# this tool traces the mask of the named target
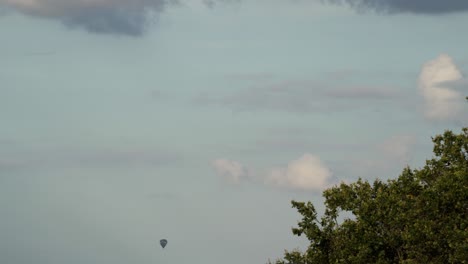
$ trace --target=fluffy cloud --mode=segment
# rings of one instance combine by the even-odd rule
[[[435,120],[453,120],[458,118],[462,113],[466,103],[464,101],[465,96],[459,92],[450,85],[451,82],[455,83],[463,80],[462,74],[453,61],[452,58],[445,54],[443,54],[435,59],[428,62],[423,65],[419,78],[419,90],[423,97],[425,102],[425,114],[428,119]]]
[[[398,13],[433,14],[438,14],[447,13],[468,11],[468,1],[464,0],[321,0],[324,2],[335,4],[346,4],[359,11],[373,10],[380,13],[387,13],[389,14]]]
[[[242,180],[247,178],[249,176],[249,172],[247,168],[239,162],[226,159],[217,159],[212,162],[212,165],[216,171],[220,176],[226,177],[227,180],[231,182],[236,184],[241,182]]]
[[[319,157],[309,154],[305,154],[300,158],[290,162],[286,168],[278,168],[272,169],[266,179],[267,183],[280,187],[304,190],[317,190],[319,191],[325,188],[330,184],[329,181],[332,175],[330,169],[326,167]]]
[[[306,153],[303,156],[296,160],[290,161],[286,168],[271,168],[266,170],[266,173],[254,173],[249,169],[239,162],[225,159],[218,159],[213,161],[212,164],[218,175],[226,178],[229,182],[237,184],[246,180],[250,180],[272,186],[289,189],[302,190],[320,191],[329,186],[332,175],[331,170],[321,161],[319,157]]]

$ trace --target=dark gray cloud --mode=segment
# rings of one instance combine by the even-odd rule
[[[147,26],[153,18],[157,19],[158,15],[169,5],[177,4],[179,0],[134,0],[130,1],[122,0],[41,0],[30,1],[13,0],[0,0],[0,5],[9,10],[13,10],[28,15],[37,17],[55,19],[60,21],[69,28],[82,28],[93,33],[101,33],[140,36],[145,33]]]
[[[210,8],[213,8],[219,3],[231,4],[238,3],[242,0],[203,0],[203,2],[206,6]]]
[[[68,16],[61,18],[62,22],[67,26],[71,28],[83,27],[88,31],[94,33],[113,33],[124,34],[134,36],[139,36],[144,34],[148,21],[148,15],[145,8],[139,8],[132,10],[126,10],[121,8],[107,7],[102,7],[98,8],[84,8],[76,11]],[[156,11],[160,11],[159,9],[155,9]]]
[[[111,34],[133,36],[142,36],[147,31],[148,27],[158,19],[160,15],[167,7],[181,4],[184,0],[35,0],[31,1],[17,0],[0,0],[0,12],[13,11],[36,17],[53,19],[58,20],[66,26],[70,28],[80,28],[92,33],[101,34]],[[213,7],[218,2],[236,2],[238,0],[212,0],[204,3],[209,7]]]
[[[378,13],[392,14],[399,13],[432,14],[438,14],[460,12],[464,12],[468,11],[468,0],[321,0],[322,2],[334,4],[341,4],[348,5],[360,12],[375,11]]]

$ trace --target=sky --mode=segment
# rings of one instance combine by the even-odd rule
[[[457,133],[468,124],[468,104],[463,100],[468,93],[468,35],[464,34],[468,20],[468,1],[413,0],[165,0],[0,0],[0,235],[0,262],[9,264],[158,263],[162,264],[199,263],[215,264],[264,263],[282,256],[285,249],[306,248],[307,241],[290,233],[301,217],[291,206],[291,200],[312,201],[320,214],[323,210],[321,191],[341,182],[396,178],[406,165],[419,169],[432,156],[432,137],[449,129]],[[168,239],[166,249],[160,249],[159,239]]]

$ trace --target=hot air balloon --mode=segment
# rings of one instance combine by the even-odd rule
[[[160,242],[160,246],[161,244],[162,248],[166,248],[165,247],[167,244],[167,240],[165,239],[161,239]]]

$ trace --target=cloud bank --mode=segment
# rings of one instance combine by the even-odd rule
[[[181,3],[181,0],[0,0],[0,10],[12,10],[30,16],[57,20],[69,28],[82,28],[91,33],[104,34],[111,34],[133,36],[140,36],[144,35],[150,25],[157,20],[160,15],[167,7],[176,5]],[[225,2],[228,0],[209,0],[205,5],[212,7],[218,2]]]
[[[163,149],[141,148],[64,148],[62,149],[45,149],[25,152],[20,150],[0,151],[0,171],[13,170],[32,170],[56,168],[102,168],[155,167],[170,165],[183,162],[183,156],[174,151]]]
[[[367,107],[369,102],[396,99],[400,96],[393,87],[361,86],[346,86],[332,87],[329,85],[308,80],[290,80],[264,84],[257,84],[253,86],[238,90],[229,94],[219,95],[204,93],[199,94],[193,101],[200,105],[216,105],[229,108],[235,111],[281,111],[293,113],[327,112],[348,110],[360,107]],[[323,99],[332,99],[326,101]]]
[[[100,33],[117,34],[135,36],[140,36],[144,34],[151,17],[155,18],[165,9],[167,5],[176,4],[179,0],[74,0],[0,0],[0,5],[23,14],[32,16],[59,20],[65,25],[71,28],[82,28],[93,33]]]
[[[262,182],[267,185],[274,186],[279,188],[301,190],[320,191],[329,186],[332,175],[331,170],[323,163],[319,157],[308,153],[306,153],[301,157],[288,163],[287,167],[272,168],[267,170],[268,172],[262,175],[253,175],[248,168],[239,162],[225,159],[218,159],[212,162],[212,165],[215,169],[218,175],[227,179],[229,182],[237,184],[247,179],[254,178]]]
[[[463,83],[463,77],[460,71],[453,61],[451,57],[445,54],[440,54],[436,59],[429,61],[423,65],[419,78],[419,83],[418,88],[424,99],[425,105],[425,117],[431,120],[456,120],[462,116],[466,102],[464,101],[465,96],[450,85],[450,83]]]
[[[392,14],[401,13],[428,14],[441,14],[459,12],[464,12],[468,11],[468,1],[464,0],[321,0],[322,2],[336,4],[347,5],[361,12],[371,11],[375,11],[378,13]]]
[[[69,28],[81,28],[93,33],[126,35],[133,36],[140,36],[144,34],[151,23],[158,19],[160,15],[168,6],[180,4],[185,0],[0,0],[0,12],[7,10],[12,10],[29,16],[53,19],[60,21]],[[468,11],[468,1],[463,0],[344,0],[320,0],[324,3],[347,5],[360,11],[374,10],[379,13],[405,13],[428,14],[438,14]],[[198,0],[211,9],[220,3],[235,3],[241,0]]]

